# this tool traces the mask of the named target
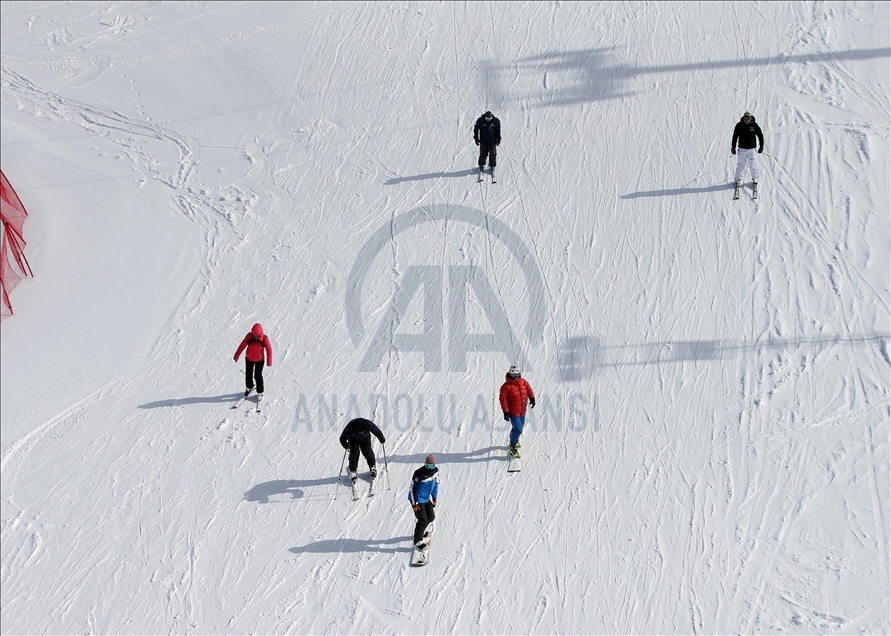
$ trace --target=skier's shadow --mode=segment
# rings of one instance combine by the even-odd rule
[[[463,463],[474,463],[492,461],[505,461],[509,460],[506,446],[490,446],[490,447],[464,452],[434,452],[438,464]],[[387,456],[387,461],[395,463],[411,463],[423,464],[427,453],[420,453],[416,454]]]
[[[308,544],[304,546],[289,548],[290,552],[297,554],[373,552],[388,553],[409,552],[413,550],[410,544],[412,539],[411,535],[387,539],[371,540],[349,539],[340,539],[324,540]],[[397,545],[402,543],[404,547],[384,547]]]
[[[386,185],[394,185],[399,183],[440,178],[457,177],[465,177],[479,173],[479,168],[475,169],[469,169],[452,172],[439,172],[392,178],[383,183]]]
[[[152,409],[166,407],[172,407],[186,405],[198,404],[234,402],[243,397],[243,393],[235,393],[233,394],[226,394],[215,396],[203,396],[184,398],[161,400],[144,404],[137,406],[141,409]]]
[[[733,183],[729,182],[710,186],[692,188],[690,187],[636,192],[620,196],[621,199],[631,199],[651,197],[674,196],[680,195],[724,191],[733,189]]]
[[[333,476],[318,479],[300,480],[273,480],[256,485],[244,494],[244,501],[250,501],[264,504],[304,499],[312,497],[305,493],[303,489],[319,486],[334,485],[339,483],[337,476]],[[325,498],[331,498],[327,494]]]

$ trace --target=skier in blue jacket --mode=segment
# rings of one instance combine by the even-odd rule
[[[417,520],[414,532],[414,546],[423,551],[427,546],[423,539],[427,535],[426,531],[430,523],[434,522],[435,516],[434,510],[437,501],[439,486],[439,479],[435,456],[431,454],[426,457],[425,464],[414,472],[412,479],[412,485],[408,493],[408,497]]]

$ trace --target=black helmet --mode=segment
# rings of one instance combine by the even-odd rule
[[[484,118],[488,120],[491,120],[493,117],[493,113],[492,115],[491,111],[486,111],[483,115]]]

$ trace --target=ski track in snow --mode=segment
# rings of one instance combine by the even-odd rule
[[[43,343],[46,318],[19,314],[4,324],[3,400],[28,394],[4,415],[2,471],[2,632],[205,633],[885,633],[889,632],[889,217],[888,7],[864,3],[547,5],[491,3],[213,6],[4,4],[3,56],[4,172],[21,128],[60,138],[28,166],[69,152],[101,174],[110,155],[127,168],[135,207],[144,188],[169,196],[168,210],[139,209],[150,222],[172,218],[195,232],[138,349],[49,416],[6,367],[24,355],[15,338]],[[526,375],[541,397],[526,430],[523,472],[507,474],[507,434],[496,397],[508,362],[502,354],[469,353],[464,372],[443,369],[426,373],[421,353],[389,350],[372,372],[358,372],[358,362],[413,265],[442,269],[469,264],[483,271],[531,363]],[[335,474],[344,456],[336,438],[348,418],[368,415],[385,429],[387,470],[374,497],[353,502],[348,482]],[[414,519],[405,499],[411,473],[429,451],[439,455],[442,489],[429,565],[408,568]],[[753,110],[767,134],[759,199],[731,201],[734,164],[727,149],[738,111]],[[244,370],[230,355],[256,319],[266,325],[276,351],[262,413],[250,396],[237,410]],[[364,342],[354,348],[343,319],[347,276],[364,243],[383,226],[393,239],[363,269]],[[497,184],[477,182],[473,123],[488,108],[503,120]],[[443,293],[441,321],[430,321],[422,292],[385,328],[391,342],[407,334],[450,334],[449,294]],[[484,212],[488,228],[451,218],[397,232],[400,214],[445,203]],[[539,307],[495,223],[504,223],[533,254],[544,280]],[[468,294],[467,321],[475,334],[489,329],[486,301]],[[540,310],[547,315],[541,342],[527,342],[527,321]],[[33,193],[54,172],[8,175]],[[63,191],[83,207],[91,188]],[[573,393],[585,399],[585,417],[569,408]],[[473,424],[482,399],[488,424]],[[136,309],[121,307],[120,321],[133,320]]]

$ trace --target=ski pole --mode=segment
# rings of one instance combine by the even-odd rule
[[[389,472],[387,458],[385,444],[382,444],[385,465],[385,469],[387,477],[388,485],[388,490],[391,490]]]
[[[341,480],[342,476],[343,469],[345,462],[347,454],[347,449],[344,449],[344,453],[337,481],[337,484],[335,492],[335,500],[337,497],[337,490]]]

